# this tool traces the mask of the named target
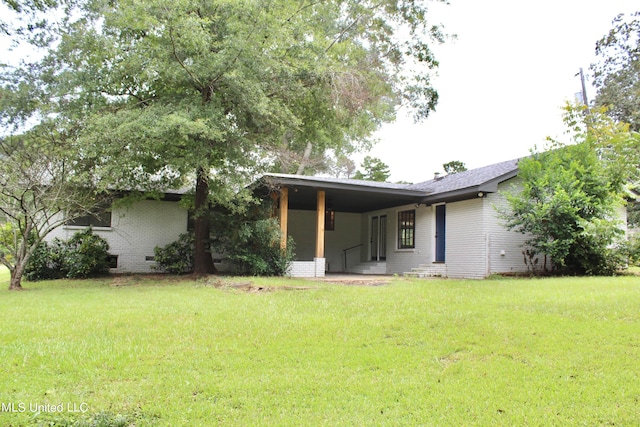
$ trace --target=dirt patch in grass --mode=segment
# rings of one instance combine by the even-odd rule
[[[201,277],[190,275],[174,275],[158,273],[145,274],[113,275],[109,283],[111,287],[120,287],[152,285],[173,285],[178,283],[192,281],[195,285],[231,290],[238,290],[252,293],[288,290],[305,290],[314,289],[314,286],[294,286],[280,285],[272,286],[256,284],[251,280],[238,281],[239,277],[233,280],[229,277],[212,275]],[[359,275],[341,275],[337,274],[327,276],[323,278],[309,278],[308,282],[325,283],[349,286],[383,286],[388,284],[393,280],[391,276]]]
[[[326,276],[323,278],[314,278],[309,280],[348,286],[381,286],[389,284],[392,280],[392,276],[368,275],[342,274],[332,274]]]
[[[306,290],[315,289],[312,287],[288,286],[257,286],[250,282],[246,283],[231,283],[226,285],[220,286],[224,289],[228,289],[239,290],[249,293],[255,293],[268,292],[279,291],[302,290]]]
[[[225,290],[235,290],[250,293],[255,293],[294,290],[305,290],[314,289],[313,287],[301,286],[273,286],[257,285],[252,281],[234,281],[223,278],[223,277],[210,276],[208,277],[199,279],[198,281],[201,285],[213,287]]]
[[[148,285],[152,283],[157,284],[173,284],[187,280],[188,280],[189,276],[170,275],[166,274],[157,273],[155,274],[140,274],[118,275],[112,275],[110,284],[109,285],[113,287]]]

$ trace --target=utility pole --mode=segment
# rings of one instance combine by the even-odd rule
[[[589,104],[586,92],[585,78],[584,77],[583,68],[579,68],[579,73],[575,75],[577,76],[578,74],[580,75],[582,91],[582,98],[588,114],[590,114],[590,111]]]

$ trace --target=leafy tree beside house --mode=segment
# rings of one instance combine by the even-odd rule
[[[273,211],[273,207],[269,202],[253,205],[248,209],[237,210],[217,209],[211,211],[212,218],[219,226],[211,237],[213,248],[230,266],[234,273],[265,276],[280,276],[285,274],[294,258],[294,241],[290,236],[284,250],[280,247],[281,233],[278,221],[270,215]],[[164,247],[155,247],[156,269],[175,274],[192,273],[194,266],[193,260],[194,254],[193,234],[187,233],[180,236],[179,240]]]
[[[500,212],[507,228],[529,235],[524,253],[532,259],[545,257],[550,262],[545,265],[558,273],[596,275],[613,273],[626,261],[621,250],[624,238],[623,225],[618,219],[617,210],[625,204],[625,187],[638,176],[640,134],[629,131],[628,125],[617,123],[606,116],[602,109],[586,116],[582,109],[568,108],[564,119],[574,132],[572,144],[565,145],[553,140],[545,151],[533,153],[519,162],[520,187],[507,193],[508,207]]]
[[[105,201],[110,196],[95,190],[91,172],[78,167],[72,167],[74,147],[66,136],[57,132],[54,123],[40,125],[20,135],[10,135],[0,138],[0,262],[10,270],[11,276],[9,289],[20,289],[23,275],[31,257],[44,239],[50,232],[67,221],[84,216]],[[1,98],[0,106],[8,99]],[[0,113],[0,123],[5,118]]]

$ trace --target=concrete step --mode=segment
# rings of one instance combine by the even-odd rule
[[[447,271],[446,264],[420,264],[419,267],[415,267],[411,269],[411,271],[403,273],[403,277],[407,277],[423,278],[430,277],[447,277]]]
[[[364,262],[354,265],[353,267],[349,267],[347,270],[348,273],[361,274],[386,274],[386,262]]]

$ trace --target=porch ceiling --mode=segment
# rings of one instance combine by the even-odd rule
[[[315,181],[308,179],[284,179],[280,176],[277,185],[289,187],[289,209],[300,210],[316,210],[317,196],[317,190],[324,190],[326,194],[326,206],[334,211],[358,213],[373,211],[403,205],[418,203],[425,197],[425,191],[408,190],[400,188],[386,188],[378,186],[374,183],[370,185],[357,185],[331,182]]]
[[[290,187],[289,198],[289,208],[299,210],[315,210],[316,206],[317,190],[326,190],[326,207],[338,212],[350,212],[359,213],[372,211],[419,202],[424,196],[423,194],[414,196],[410,195],[403,195],[387,192],[367,192],[345,189],[334,189],[303,187]]]

